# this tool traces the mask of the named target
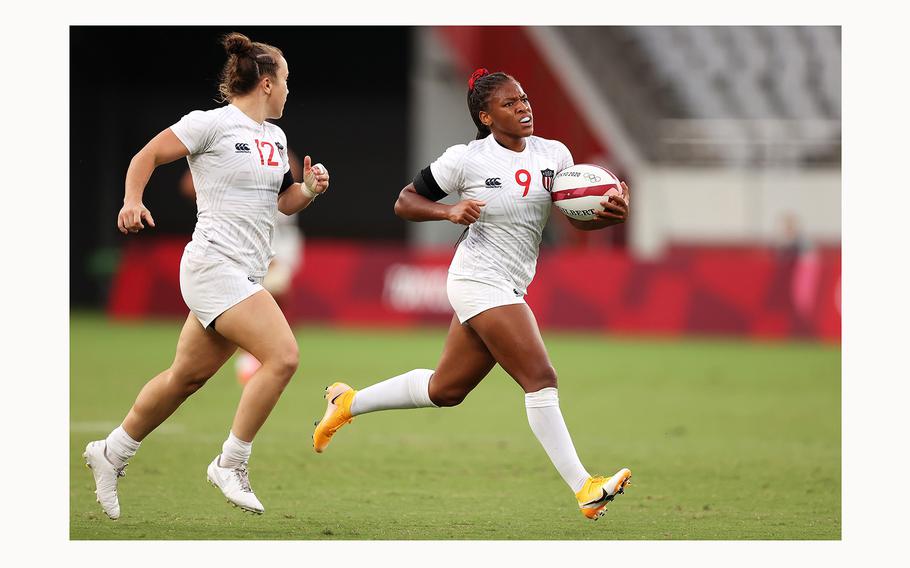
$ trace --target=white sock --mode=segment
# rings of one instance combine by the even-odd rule
[[[116,467],[121,467],[134,455],[140,446],[140,442],[133,439],[126,432],[121,425],[112,431],[106,439],[106,448],[105,453],[108,460]]]
[[[533,393],[526,393],[525,401],[528,420],[532,430],[561,476],[569,486],[576,493],[581,489],[590,475],[581,464],[576,452],[559,407],[558,396],[558,389],[549,387]]]
[[[233,432],[229,432],[229,435],[222,447],[222,453],[219,459],[218,466],[228,468],[235,468],[248,461],[250,457],[251,453],[252,442],[246,442],[236,437]]]
[[[404,409],[428,407],[436,407],[429,397],[428,388],[430,379],[434,371],[427,369],[416,369],[373,385],[357,392],[351,404],[351,412],[353,416],[375,411],[393,409]]]

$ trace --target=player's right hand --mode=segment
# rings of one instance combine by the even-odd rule
[[[155,223],[149,210],[140,202],[136,203],[125,203],[118,215],[118,229],[124,234],[131,233],[135,233],[144,228],[142,221],[145,220],[151,227],[155,227]]]
[[[471,199],[467,199],[459,202],[451,207],[448,212],[448,220],[455,224],[468,225],[472,224],[477,221],[481,214],[481,208],[487,204],[483,201]]]

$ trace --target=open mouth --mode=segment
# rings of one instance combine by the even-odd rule
[[[522,125],[527,125],[531,124],[532,120],[532,116],[527,116],[523,118],[519,121]]]

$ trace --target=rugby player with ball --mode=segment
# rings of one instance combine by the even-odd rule
[[[382,410],[427,407],[458,406],[497,363],[523,388],[529,426],[566,484],[570,487],[584,516],[595,520],[604,514],[607,504],[628,485],[632,472],[625,466],[609,476],[591,476],[579,459],[559,407],[556,370],[552,366],[534,316],[524,297],[535,272],[541,235],[553,205],[554,175],[573,167],[573,158],[563,143],[534,136],[532,107],[519,82],[508,74],[477,69],[468,81],[467,105],[478,130],[476,141],[451,146],[402,190],[395,204],[395,214],[409,221],[445,220],[468,227],[456,250],[448,272],[447,293],[455,313],[436,369],[414,369],[358,391],[339,381],[326,388],[327,410],[313,433],[314,450],[323,452],[338,429],[359,415]],[[620,181],[621,195],[607,195],[603,188],[585,219],[569,218],[573,226],[582,230],[602,229],[626,221],[629,214],[629,188]],[[437,202],[454,192],[462,199],[452,206]],[[606,185],[586,179],[582,171],[580,179],[590,185]],[[581,187],[568,182],[559,192]],[[554,201],[563,208],[571,199]]]

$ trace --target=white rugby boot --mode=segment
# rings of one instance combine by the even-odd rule
[[[220,453],[207,468],[207,478],[210,483],[220,489],[229,503],[245,511],[257,514],[263,514],[264,508],[251,489],[246,462],[235,468],[221,467],[219,463]]]
[[[107,458],[105,454],[106,446],[105,440],[99,440],[88,443],[83,456],[87,467],[92,470],[96,486],[96,499],[101,505],[104,512],[110,519],[115,520],[120,517],[120,509],[117,491],[118,478],[125,475],[126,464],[119,468],[115,467]]]

